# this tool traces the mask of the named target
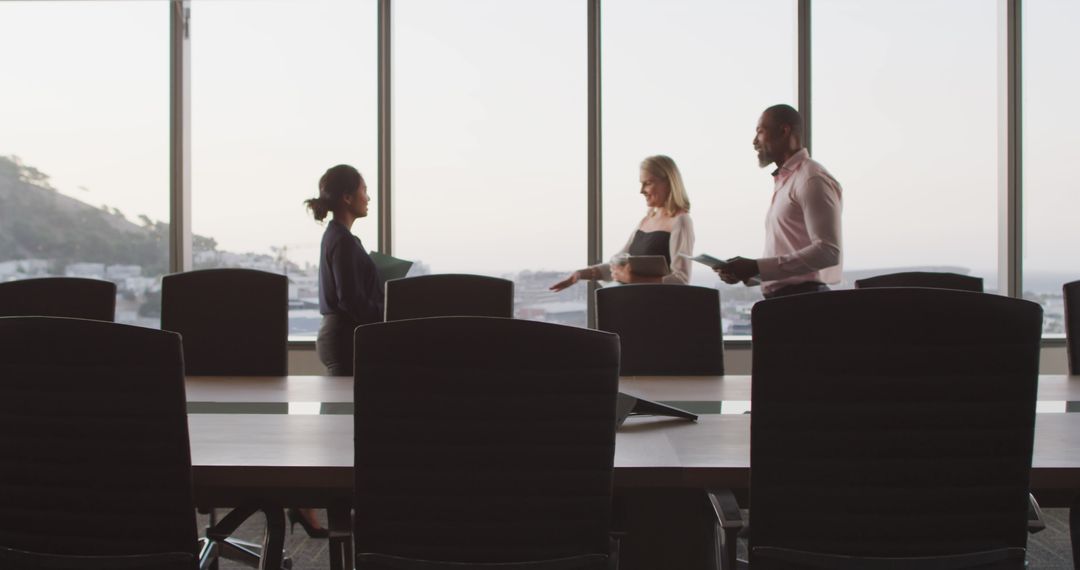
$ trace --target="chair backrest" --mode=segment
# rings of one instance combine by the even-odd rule
[[[855,288],[908,287],[918,287],[942,289],[949,289],[976,292],[983,292],[983,278],[947,272],[901,272],[892,274],[880,275],[857,280],[853,283]]]
[[[522,320],[476,317],[446,317],[371,324],[357,328],[355,374],[355,552],[437,561],[478,562],[515,562],[583,555],[599,556],[608,553],[615,432],[615,401],[618,385],[618,341],[615,335],[581,328]]]
[[[1042,315],[1039,304],[988,294],[920,288],[889,288],[839,291],[762,301],[752,308],[753,366],[751,430],[751,506],[754,517],[751,548],[783,548],[844,555],[901,557],[950,555],[1025,545],[1029,478],[1033,440]]]
[[[287,374],[288,303],[288,279],[283,275],[256,270],[227,268],[202,270],[166,275],[162,280],[162,300],[161,329],[181,333],[186,371],[190,375],[218,375],[279,376]]]
[[[122,555],[179,552],[195,554],[196,540],[190,457],[180,336],[176,334],[139,327],[97,321],[48,317],[0,317],[0,514],[0,546],[36,553],[82,555]]]
[[[509,280],[487,276],[463,274],[433,274],[386,281],[385,302],[385,321],[444,316],[475,316],[512,318],[514,313],[514,284]]]
[[[1080,374],[1080,281],[1074,281],[1063,285],[1065,327],[1068,351],[1069,374]]]
[[[724,373],[724,363],[719,290],[696,286],[657,284],[607,286],[596,291],[597,329],[619,334],[622,355],[621,372],[624,376],[641,375],[718,375]]]
[[[117,287],[113,282],[93,279],[61,277],[48,277],[22,280],[0,283],[0,316],[49,316],[77,318],[110,321],[114,321]]]

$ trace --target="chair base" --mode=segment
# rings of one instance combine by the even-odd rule
[[[261,509],[253,507],[244,507],[234,509],[218,522],[206,528],[206,541],[217,546],[218,552],[208,568],[216,570],[218,557],[236,561],[260,570],[292,570],[292,561],[284,553],[285,520],[282,508],[271,508]],[[262,544],[255,544],[235,538],[231,536],[241,524],[260,510],[264,513],[266,520],[266,529],[264,533]]]

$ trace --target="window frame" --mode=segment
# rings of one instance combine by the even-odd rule
[[[1022,86],[1021,29],[1022,0],[999,0],[999,87],[1004,98],[999,119],[1001,123],[998,225],[998,271],[1002,295],[1022,297],[1023,205],[1022,150]],[[168,0],[172,18],[170,55],[171,81],[170,264],[171,271],[190,270],[192,242],[190,204],[190,43],[191,0]],[[585,0],[588,34],[588,119],[588,179],[585,197],[587,211],[586,260],[590,263],[600,263],[602,254],[602,226],[601,132],[602,118],[601,94],[602,82],[600,33],[602,0]],[[392,176],[393,126],[390,120],[393,91],[393,0],[378,0],[378,154],[379,174],[378,187],[379,251],[392,255],[394,251],[392,236],[393,181]],[[796,0],[797,20],[798,104],[806,122],[806,146],[810,148],[813,120],[813,100],[810,39],[813,0]],[[594,326],[594,297],[589,294],[589,327]],[[1053,346],[1061,339],[1048,339]],[[731,338],[736,344],[744,339]]]

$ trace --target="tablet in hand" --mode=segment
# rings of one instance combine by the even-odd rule
[[[666,258],[661,255],[630,255],[626,259],[632,274],[643,276],[654,277],[665,276],[671,272]]]
[[[686,254],[680,253],[680,256],[703,264],[713,269],[722,269],[727,263],[727,261],[716,258],[707,254],[699,254],[695,256],[691,256]]]

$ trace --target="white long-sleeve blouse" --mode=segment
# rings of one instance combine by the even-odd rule
[[[670,273],[662,278],[662,283],[681,284],[689,283],[692,265],[690,260],[678,254],[682,253],[692,256],[695,239],[692,220],[689,213],[683,212],[674,218],[669,240],[670,258]],[[601,280],[612,281],[611,267],[610,263],[594,265],[590,268],[597,270]],[[637,232],[648,218],[646,215],[621,249],[615,255],[627,254]]]

